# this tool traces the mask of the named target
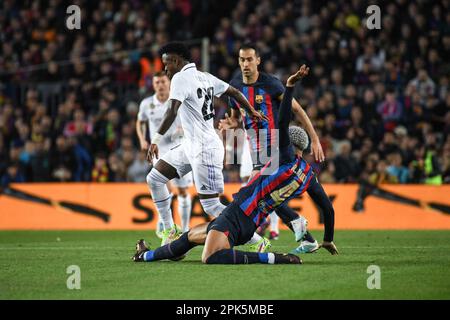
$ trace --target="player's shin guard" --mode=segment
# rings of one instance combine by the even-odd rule
[[[173,241],[168,244],[158,248],[154,250],[147,251],[144,255],[144,261],[148,262],[161,260],[166,259],[170,259],[178,257],[186,253],[191,249],[197,245],[188,241],[188,232],[184,232],[178,239]]]
[[[252,264],[256,263],[271,264],[275,263],[275,257],[274,253],[259,253],[247,252],[231,249],[223,249],[214,253],[206,259],[205,263],[208,264]]]
[[[181,219],[182,227],[182,232],[187,232],[189,229],[189,225],[192,205],[191,196],[188,194],[185,196],[178,195],[178,211]]]
[[[205,212],[209,215],[216,217],[227,207],[221,203],[219,197],[214,197],[216,198],[200,199],[200,202]]]
[[[170,207],[171,203],[172,195],[170,194],[166,184],[169,180],[162,174],[157,170],[154,167],[147,176],[147,183],[151,191],[154,202],[157,208],[165,229],[171,228],[174,224],[172,216],[172,212]]]

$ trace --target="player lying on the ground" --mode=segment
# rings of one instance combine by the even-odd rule
[[[233,250],[234,246],[245,244],[253,235],[258,226],[263,223],[270,212],[294,197],[298,196],[310,188],[318,188],[319,184],[310,166],[302,157],[302,152],[307,146],[306,132],[298,127],[288,127],[291,117],[290,104],[292,100],[292,91],[295,83],[309,72],[309,68],[303,65],[300,69],[287,80],[286,91],[280,108],[279,117],[280,138],[279,159],[280,166],[275,172],[269,175],[264,175],[265,168],[234,196],[234,199],[217,218],[209,223],[202,224],[195,227],[176,240],[155,250],[150,250],[143,240],[138,241],[136,251],[132,259],[136,262],[148,261],[147,262],[174,258],[182,256],[192,248],[201,244],[205,245],[202,255],[202,262],[210,264],[287,263],[298,264],[303,263],[298,256],[291,254],[263,253],[248,252]],[[325,228],[324,241],[321,246],[325,248],[333,254],[338,254],[337,249],[333,242],[334,230],[334,210],[324,212]]]

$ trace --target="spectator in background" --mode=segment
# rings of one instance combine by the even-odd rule
[[[417,74],[417,76],[408,83],[408,86],[412,92],[413,93],[417,92],[419,94],[422,104],[427,98],[435,93],[436,86],[434,82],[428,75],[427,71],[424,69],[420,69]]]
[[[390,176],[395,177],[397,182],[403,184],[408,182],[409,176],[409,172],[408,168],[404,167],[402,164],[402,157],[400,153],[396,152],[391,154],[387,156],[388,162],[388,166],[386,170],[386,173]]]
[[[114,182],[122,182],[126,181],[126,169],[125,164],[121,157],[116,153],[112,153],[109,157],[108,159],[109,175],[109,181]]]
[[[73,181],[74,177],[74,173],[76,168],[76,161],[74,151],[64,136],[59,136],[56,140],[56,145],[51,153],[50,160],[50,166],[52,170],[51,175],[54,180],[60,182]]]
[[[91,173],[91,181],[94,182],[100,182],[102,183],[111,181],[110,180],[110,174],[107,162],[106,157],[105,155],[100,153],[95,157],[95,161],[94,166]]]
[[[127,181],[134,182],[146,182],[146,177],[150,169],[150,167],[146,159],[146,154],[143,152],[138,152],[136,153],[136,157],[135,159],[128,169],[127,174]]]
[[[2,188],[6,188],[10,183],[18,183],[25,182],[25,176],[20,170],[20,166],[18,162],[12,162],[7,168],[5,173],[1,176],[1,186]]]
[[[399,183],[397,177],[390,174],[387,170],[387,164],[385,160],[381,158],[376,164],[375,172],[374,172],[369,176],[369,180],[368,180],[371,184],[376,185],[386,183],[395,184]]]
[[[438,162],[434,148],[430,147],[428,150],[423,144],[415,152],[416,159],[410,163],[411,180],[415,183],[423,183],[431,185],[442,185],[442,173],[439,162]]]
[[[51,168],[49,152],[50,150],[50,141],[51,140],[47,139],[43,141],[39,141],[34,143],[34,152],[30,155],[31,181],[34,182],[44,182],[52,180],[51,175]]]
[[[384,128],[389,131],[393,130],[400,121],[402,117],[402,106],[396,98],[395,92],[391,89],[386,92],[385,100],[378,105],[377,108],[378,113],[379,113],[384,124]]]
[[[345,140],[339,144],[339,152],[334,160],[335,172],[335,178],[337,182],[355,182],[357,177],[359,173],[358,163],[354,157],[351,153],[352,149],[351,148],[351,143],[347,140]]]

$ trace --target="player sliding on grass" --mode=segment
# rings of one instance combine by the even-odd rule
[[[205,244],[202,256],[202,262],[209,264],[242,264],[253,263],[286,264],[302,264],[301,258],[293,254],[261,253],[233,250],[234,246],[245,244],[251,237],[260,224],[264,223],[269,213],[287,201],[298,196],[310,188],[316,188],[325,193],[315,177],[311,167],[302,157],[302,152],[307,146],[307,140],[305,131],[298,127],[288,127],[291,119],[291,110],[292,92],[294,84],[309,72],[309,68],[302,64],[300,69],[287,80],[286,90],[279,113],[280,142],[279,153],[279,168],[273,173],[269,175],[263,175],[267,166],[236,194],[233,200],[215,220],[195,227],[176,240],[155,250],[150,250],[144,240],[139,240],[133,258],[135,262],[147,261],[147,262],[180,257],[197,245]],[[338,254],[337,249],[333,242],[334,230],[334,210],[324,211],[325,229],[324,240],[321,245],[333,254]]]

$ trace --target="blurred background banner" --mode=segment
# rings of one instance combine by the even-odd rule
[[[13,184],[4,189],[0,197],[0,230],[34,229],[32,230],[142,230],[155,229],[157,219],[155,207],[145,184],[127,183],[104,184],[86,183],[73,184],[41,183],[23,184]],[[435,229],[450,230],[450,186],[404,185],[380,185],[376,187],[353,184],[340,185],[336,184],[328,184],[324,186],[333,202],[336,213],[336,229],[397,229],[401,230],[414,229],[430,230]],[[290,201],[290,206],[308,218],[310,229],[322,229],[320,212],[308,196],[304,194],[301,198]],[[202,210],[194,189],[190,189],[193,199],[191,226],[207,221],[208,217]],[[241,184],[227,184],[222,199],[224,203],[230,202],[233,194],[239,190]],[[172,206],[175,222],[180,224],[176,202],[176,196]]]

